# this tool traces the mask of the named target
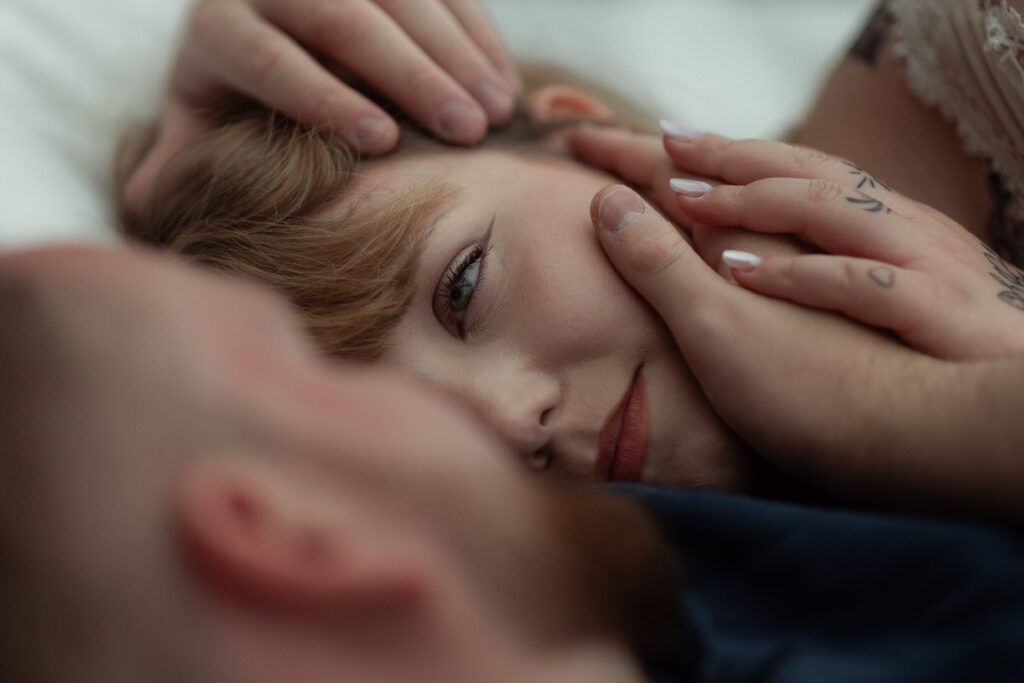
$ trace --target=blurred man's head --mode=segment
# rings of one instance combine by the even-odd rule
[[[0,585],[3,591],[0,678],[5,680],[432,681],[634,681],[640,676],[626,643],[658,656],[673,644],[673,565],[642,516],[626,504],[596,496],[555,494],[526,482],[496,439],[440,396],[397,375],[330,365],[314,357],[278,300],[257,290],[136,253],[64,249],[21,254],[0,259],[0,307],[6,331],[0,364],[5,390],[0,408],[0,502]]]

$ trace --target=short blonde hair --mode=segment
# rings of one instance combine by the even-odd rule
[[[173,160],[160,176],[151,202],[140,215],[128,216],[122,211],[124,229],[129,237],[161,246],[195,261],[258,280],[282,292],[301,313],[315,342],[328,354],[370,361],[382,352],[388,331],[403,317],[415,290],[414,277],[428,222],[453,190],[437,182],[414,188],[369,208],[357,202],[336,208],[356,178],[361,162],[346,146],[324,134],[304,128],[271,112],[258,110],[233,117]]]

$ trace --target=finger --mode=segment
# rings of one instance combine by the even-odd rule
[[[729,295],[727,290],[736,288],[731,286],[706,264],[670,222],[646,205],[636,192],[622,185],[614,185],[599,192],[591,203],[591,215],[600,241],[610,260],[623,278],[659,313],[676,336],[681,348],[694,337],[677,333],[688,328],[687,321],[699,307],[706,307]]]
[[[446,140],[461,144],[471,144],[480,140],[486,132],[488,122],[486,114],[476,100],[414,43],[401,27],[377,5],[367,0],[253,0],[262,13],[304,45],[318,51],[348,71],[428,128]]]
[[[590,165],[613,173],[635,187],[654,188],[659,168],[666,165],[667,159],[659,139],[653,136],[640,134],[621,128],[598,127],[592,126],[580,126],[569,135],[570,148],[575,157]]]
[[[782,178],[771,178],[740,187],[727,185],[712,188],[703,183],[684,180],[673,181],[673,187],[679,192],[677,200],[682,211],[694,221],[710,226],[740,227],[758,232],[795,234],[831,253],[878,259],[899,265],[912,257],[915,242],[907,236],[908,219],[893,211],[885,202],[868,194],[831,181]]]
[[[503,124],[509,120],[514,110],[515,96],[513,88],[470,38],[460,23],[444,4],[419,0],[377,0],[379,4],[432,59],[480,103],[493,124]]]
[[[619,128],[601,128],[593,126],[581,126],[571,132],[568,137],[571,150],[580,161],[617,175],[632,186],[653,195],[666,213],[675,221],[690,230],[694,227],[686,214],[679,209],[668,180],[678,172],[665,153],[658,138]]]
[[[732,267],[732,274],[738,283],[761,294],[816,308],[837,311],[869,325],[886,328],[899,333],[905,333],[917,327],[922,307],[936,304],[930,280],[920,273],[873,260],[827,255],[773,256],[762,259],[743,252],[725,252],[722,259]]]
[[[305,124],[340,133],[360,151],[370,154],[384,153],[393,147],[398,135],[397,126],[385,112],[331,74],[290,38],[266,21],[244,2],[216,2],[203,5],[197,13],[189,40],[194,42],[182,52],[191,56],[179,65],[180,80],[178,91],[189,93],[211,88],[216,84],[225,85]]]
[[[161,125],[152,146],[132,173],[125,185],[122,198],[128,215],[134,219],[141,217],[152,193],[160,172],[178,152],[186,148],[208,128],[208,124],[190,108],[172,97],[165,105],[161,118]]]
[[[774,141],[756,140],[735,140],[711,134],[700,134],[678,124],[662,121],[662,130],[666,132],[664,147],[670,157],[679,168],[702,175],[718,178],[729,184],[744,185],[766,178],[781,177],[829,180],[864,191],[886,193],[891,190],[887,184],[854,163],[808,148]]]
[[[854,352],[879,346],[877,337],[865,326],[850,325],[845,319],[754,294],[725,281],[698,257],[668,221],[644,207],[636,194],[622,186],[612,186],[597,193],[590,208],[599,240],[616,270],[663,318],[696,378],[719,414],[736,431],[764,452],[788,454],[810,452],[829,446],[820,425],[828,418],[832,434],[843,433],[842,419],[849,413],[848,375],[835,372],[836,364]],[[780,386],[786,386],[786,402],[777,401]],[[842,344],[830,345],[822,340],[841,340]]]
[[[444,3],[459,22],[470,38],[475,43],[494,66],[504,77],[512,89],[517,93],[522,90],[522,83],[517,70],[492,22],[477,0],[444,0]]]

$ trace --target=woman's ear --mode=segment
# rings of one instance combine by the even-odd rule
[[[354,531],[374,526],[371,519],[358,519],[359,509],[345,509],[340,495],[330,497],[302,486],[303,482],[283,468],[272,473],[243,459],[202,459],[191,466],[180,484],[178,500],[178,518],[187,549],[203,579],[227,591],[237,599],[286,610],[338,613],[356,607],[412,605],[423,595],[425,575],[409,557],[396,557],[387,550],[395,545],[375,542],[375,535]]]
[[[531,119],[540,122],[582,118],[605,122],[613,119],[612,111],[598,100],[586,93],[573,87],[562,85],[549,85],[531,92],[526,99],[526,108]]]

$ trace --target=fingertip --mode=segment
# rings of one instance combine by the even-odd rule
[[[737,250],[725,250],[721,257],[723,262],[729,266],[732,270],[747,273],[755,272],[762,264],[764,260],[759,256],[749,252]]]
[[[394,121],[386,117],[373,115],[362,118],[352,128],[346,136],[351,144],[361,153],[372,156],[384,154],[393,149],[397,142],[399,134],[397,126]]]
[[[703,133],[699,130],[688,124],[680,122],[663,119],[659,121],[659,126],[665,137],[666,144],[671,142],[681,146],[692,143],[701,137]]]
[[[697,139],[689,140],[685,140],[667,135],[663,137],[663,147],[668,155],[676,165],[684,169],[689,168],[689,161],[697,151],[699,145]]]
[[[677,183],[671,188],[675,194],[675,201],[676,205],[686,218],[696,223],[709,227],[733,227],[738,226],[735,205],[737,192],[741,189],[735,186],[723,185],[716,185],[704,192],[703,186],[694,186],[693,191],[683,192],[686,188]]]
[[[515,109],[515,94],[505,83],[497,83],[485,82],[477,87],[473,94],[475,98],[484,109],[491,125],[500,126],[506,124],[511,118]]]
[[[605,187],[596,193],[592,199],[590,206],[590,213],[593,227],[600,233],[601,229],[599,214],[601,205],[605,197],[614,190],[623,186],[619,184],[613,184]]]
[[[434,128],[444,139],[455,144],[470,145],[477,143],[484,137],[488,128],[488,119],[483,109],[475,102],[471,103],[453,99],[444,105],[438,115]]]

